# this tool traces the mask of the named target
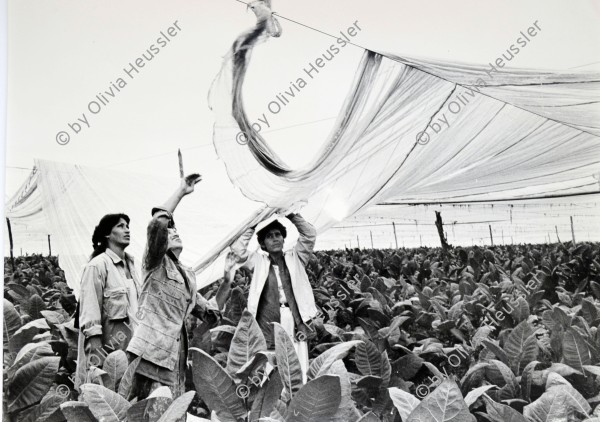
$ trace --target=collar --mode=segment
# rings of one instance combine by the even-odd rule
[[[272,258],[270,254],[267,253],[267,257],[268,257],[270,263],[273,264],[277,265],[280,263],[285,263],[285,253],[282,254],[280,258],[280,260],[274,259]]]
[[[104,253],[109,257],[110,257],[114,264],[117,264],[123,261],[118,255],[111,250],[112,249],[107,248]],[[133,262],[133,257],[126,252],[125,253],[125,259],[130,262]]]

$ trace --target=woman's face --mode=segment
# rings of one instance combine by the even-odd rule
[[[178,249],[181,250],[183,246],[182,242],[177,232],[177,229],[173,227],[174,228],[168,228],[168,250],[174,250]]]
[[[125,219],[121,218],[117,224],[112,228],[111,233],[107,236],[108,242],[116,245],[122,247],[127,247],[130,243],[130,232],[129,225]]]

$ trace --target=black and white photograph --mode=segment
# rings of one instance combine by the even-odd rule
[[[4,214],[2,421],[20,422],[600,422],[600,0],[411,1],[307,0],[126,0],[119,2],[60,0],[2,0],[1,56]]]

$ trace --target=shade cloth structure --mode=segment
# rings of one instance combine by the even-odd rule
[[[389,55],[366,50],[333,129],[313,162],[301,169],[289,168],[275,153],[261,134],[253,131],[244,109],[242,90],[253,48],[267,39],[265,20],[259,19],[255,28],[244,33],[235,41],[211,90],[210,101],[215,114],[214,141],[216,151],[225,164],[231,181],[250,199],[264,202],[272,209],[285,209],[298,200],[308,200],[302,214],[321,231],[349,216],[376,204],[428,203],[536,198],[597,193],[600,167],[600,74],[586,71],[492,70],[490,66],[440,62]],[[211,263],[234,238],[223,239],[213,252],[198,263],[195,268],[201,270]]]
[[[82,271],[92,251],[91,234],[102,216],[109,213],[126,213],[131,219],[131,243],[126,251],[134,256],[139,267],[146,241],[146,228],[151,216],[152,207],[162,204],[172,193],[179,184],[179,179],[167,177],[163,174],[151,176],[42,160],[36,160],[34,170],[6,206],[6,215],[11,221],[14,242],[17,248],[21,247],[26,251],[40,251],[39,243],[43,242],[44,250],[47,254],[47,234],[51,235],[52,255],[58,255],[60,267],[64,270],[67,282],[78,297]],[[212,188],[209,179],[196,186],[196,191],[182,200],[174,215],[178,231],[183,241],[184,248],[181,258],[183,263],[190,266],[240,223],[240,215],[248,215],[261,207],[232,192]],[[215,278],[222,276],[223,268]]]
[[[252,202],[200,185],[203,193],[184,199],[175,216],[184,244],[183,262],[194,265],[201,287],[221,276],[223,251],[247,228],[273,216],[276,211],[286,212],[296,201],[307,200],[301,214],[315,225],[320,235],[349,216],[366,213],[375,204],[394,204],[487,201],[589,194],[599,191],[600,151],[599,125],[600,75],[588,72],[555,72],[528,70],[491,72],[489,65],[468,65],[394,56],[366,50],[344,104],[330,134],[312,163],[300,169],[289,168],[271,149],[267,139],[252,131],[243,107],[242,88],[254,46],[266,38],[267,19],[238,37],[213,86],[209,100],[215,113],[214,144],[232,182]],[[177,184],[177,179],[165,179],[164,173],[154,178],[68,164],[36,161],[36,170],[7,205],[7,216],[12,219],[15,241],[31,233],[51,234],[53,254],[58,254],[69,283],[77,292],[80,273],[90,254],[92,229],[104,213],[125,211],[132,218],[132,244],[128,250],[140,260],[151,207],[161,203]],[[241,129],[249,141],[241,146],[236,137]]]

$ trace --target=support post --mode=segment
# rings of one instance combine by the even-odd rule
[[[574,233],[573,217],[571,215],[570,218],[571,228],[572,236],[573,246],[576,246],[575,234]]]
[[[372,231],[370,231],[370,235],[371,245],[372,249],[374,249],[373,240]]]
[[[49,233],[48,236],[48,240],[49,252],[49,256],[53,255],[52,254],[51,247],[51,238],[50,240],[51,235]]]
[[[395,239],[396,249],[398,249],[398,244],[396,231],[395,222],[392,222],[394,234]]]
[[[359,237],[357,234],[357,241],[358,249],[360,249],[360,244]]]
[[[435,211],[436,218],[435,223],[436,226],[438,231],[438,235],[439,235],[442,248],[445,252],[447,250],[452,246],[448,244],[447,239],[443,231],[443,223],[441,215],[441,212],[437,211]]]
[[[555,229],[557,237],[558,242],[561,243],[562,243],[560,240],[558,232],[557,225],[555,225]]]
[[[491,223],[489,226],[489,230],[491,242],[491,246],[494,246],[493,240],[493,236],[492,234]]]
[[[10,220],[8,217],[6,219],[7,223],[9,238],[10,250],[10,254],[12,269],[14,273],[15,270],[15,266],[13,252],[13,240]]]

